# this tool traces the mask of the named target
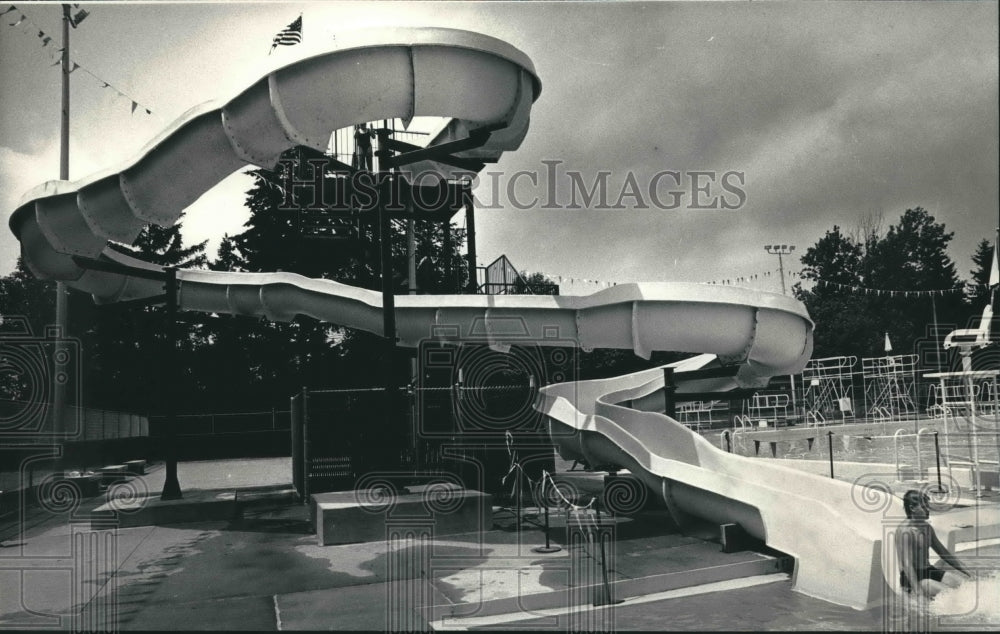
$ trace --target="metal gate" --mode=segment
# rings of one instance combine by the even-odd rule
[[[321,392],[304,391],[291,397],[291,428],[293,485],[303,502],[313,493],[353,489],[359,474],[370,468],[358,456],[367,453],[358,441],[369,424],[372,410],[370,402],[361,404],[337,402],[331,403],[328,394]]]
[[[384,388],[304,390],[290,398],[293,484],[303,502],[315,493],[352,490],[363,478],[377,474],[389,475],[398,486],[408,486],[441,474],[451,474],[467,488],[492,493],[500,492],[504,475],[510,471],[512,451],[526,465],[531,464],[531,477],[537,478],[542,468],[552,471],[553,452],[542,417],[530,407],[536,387],[525,381],[523,385],[447,385],[447,379],[427,372],[432,385],[411,385],[400,389],[396,412],[388,412]],[[508,419],[512,434],[508,442],[505,427],[491,429],[484,421]],[[513,416],[508,405],[512,402],[522,407]]]

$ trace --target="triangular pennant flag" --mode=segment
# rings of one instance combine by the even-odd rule
[[[75,14],[69,18],[69,22],[72,27],[75,28],[90,14],[85,10],[81,9]]]
[[[0,13],[0,15],[4,15],[8,13],[16,10],[16,7],[13,5],[11,5],[7,10],[2,13]]]
[[[884,351],[887,352],[891,352],[892,350],[892,346],[887,331],[885,334]]]
[[[134,100],[132,101],[131,102],[131,113],[129,114],[134,114],[135,111],[138,105]]]
[[[151,114],[151,111],[149,109],[145,109],[146,114]]]
[[[61,63],[61,59],[57,59],[49,66],[55,66]]]
[[[78,68],[79,68],[79,65],[77,63],[73,62],[71,69],[69,71],[70,74]]]
[[[42,40],[42,43],[43,47],[47,46],[51,41],[51,37],[50,37],[46,35]]]
[[[808,450],[810,450],[811,452],[814,442],[814,438],[810,437],[811,438],[807,438]]]

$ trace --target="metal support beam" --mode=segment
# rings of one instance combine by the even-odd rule
[[[473,197],[469,196],[466,203],[466,225],[467,235],[466,235],[469,278],[467,288],[467,292],[471,294],[477,293],[477,259],[476,242],[475,211]]]
[[[390,138],[388,142],[391,150],[405,153],[398,156],[393,160],[398,162],[402,158],[403,162],[394,163],[397,166],[404,165],[423,160],[430,160],[472,172],[478,172],[485,166],[485,162],[467,158],[456,157],[445,151],[440,150],[441,146],[435,146],[431,148],[424,148]],[[414,154],[418,152],[423,154]]]
[[[82,268],[87,269],[120,274],[123,275],[166,282],[170,274],[165,270],[159,271],[129,266],[105,259],[94,259],[81,256],[72,256],[73,261]]]
[[[163,406],[167,424],[165,448],[166,477],[161,495],[161,500],[181,499],[182,495],[177,475],[176,403],[175,384],[178,375],[176,323],[177,313],[177,288],[176,267],[168,267],[166,271],[165,293],[167,301],[165,315],[165,335],[166,343],[163,364],[166,380],[162,381],[161,389],[164,400]]]
[[[479,171],[486,164],[480,161],[452,156],[453,153],[475,149],[484,145],[489,139],[492,132],[507,127],[504,122],[471,130],[467,138],[457,140],[425,148],[410,149],[417,147],[398,141],[387,139],[387,149],[409,150],[389,159],[389,163],[384,167],[398,167],[420,161],[429,160],[443,163],[464,169]]]
[[[386,433],[393,429],[391,421],[403,411],[397,406],[398,398],[395,371],[396,327],[391,249],[392,237],[391,217],[385,206],[390,195],[391,177],[389,172],[392,153],[387,144],[391,130],[384,127],[375,131],[378,144],[375,154],[378,184],[377,193],[378,235],[380,259],[380,271],[382,298],[384,349],[383,374],[383,385],[385,389],[383,424],[382,430],[372,430],[376,433]]]
[[[740,366],[735,365],[712,368],[678,372],[677,377],[678,380],[693,380],[715,378],[722,378],[733,377],[738,373]]]
[[[457,292],[454,282],[453,269],[451,256],[452,244],[452,236],[450,220],[446,220],[442,228],[443,232],[444,268],[445,281],[446,280],[445,292],[450,293]]]

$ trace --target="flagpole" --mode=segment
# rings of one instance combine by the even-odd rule
[[[60,171],[60,180],[69,180],[69,116],[70,102],[69,79],[69,32],[71,16],[71,8],[69,4],[62,4],[63,18],[62,22],[61,97]],[[56,281],[56,323],[58,330],[56,344],[57,352],[65,348],[64,338],[68,333],[68,315],[67,288],[64,282]],[[58,373],[53,372],[52,380],[53,434],[63,433],[66,388],[65,381],[60,382],[56,378]]]
[[[62,93],[61,116],[60,180],[68,180],[69,176],[69,112],[70,104],[69,81],[69,63],[70,59],[69,48],[69,42],[70,12],[71,8],[69,4],[63,4],[62,41]]]

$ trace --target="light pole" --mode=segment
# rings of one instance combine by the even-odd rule
[[[782,294],[786,294],[786,289],[784,277],[783,261],[782,256],[791,254],[795,249],[794,245],[779,244],[781,245],[765,245],[765,250],[770,254],[779,256],[779,271],[781,279]]]
[[[69,181],[70,92],[70,27],[75,28],[87,17],[88,12],[82,9],[73,14],[70,4],[62,4],[62,23],[61,27],[62,47],[60,63],[61,67],[60,139],[59,166],[59,180]],[[55,342],[57,353],[63,351],[66,347],[65,339],[68,335],[68,290],[64,281],[56,281],[56,322],[58,333]],[[52,432],[58,435],[63,433],[66,428],[65,424],[66,394],[67,388],[65,383],[56,379],[58,373],[54,373],[52,379]]]
[[[774,245],[765,245],[765,250],[770,254],[779,256],[779,273],[781,280],[782,295],[786,295],[786,288],[784,276],[783,261],[782,256],[791,254],[795,249],[795,245],[779,244]],[[797,408],[795,390],[795,380],[794,375],[789,375],[791,388],[792,406],[792,411],[795,412]]]
[[[69,181],[69,139],[70,79],[69,28],[76,25],[71,14],[70,4],[62,4],[62,15],[61,96],[59,174],[60,181]],[[60,280],[56,282],[56,322],[58,329],[56,345],[60,352],[66,347],[65,340],[68,335],[68,290],[64,282]],[[56,379],[58,373],[54,373],[52,380],[52,402],[53,434],[61,434],[64,429],[66,385]]]

